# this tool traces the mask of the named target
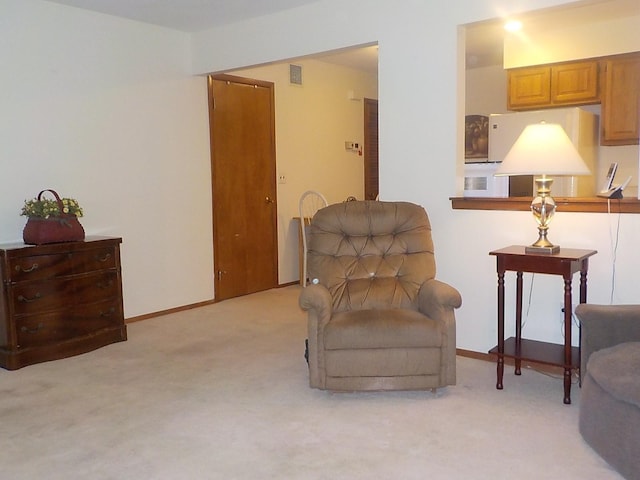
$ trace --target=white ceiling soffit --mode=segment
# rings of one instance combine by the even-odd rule
[[[313,3],[320,0],[47,0],[52,2],[120,17],[165,27],[186,32],[195,32],[221,25],[228,24],[275,13]]]
[[[56,3],[98,12],[187,32],[195,32],[218,26],[278,12],[313,3],[320,0],[47,0]],[[311,56],[311,58],[372,73],[377,73],[378,64],[377,45],[363,48],[358,47]]]
[[[333,51],[314,55],[311,57],[317,60],[342,66],[377,74],[378,68],[378,45],[372,45],[374,46],[358,47],[336,51]]]
[[[314,3],[320,0],[47,0],[52,2],[94,11],[187,32],[195,32],[226,24],[233,23]],[[640,0],[596,0],[575,3],[529,13],[521,19],[529,24],[527,28],[547,27],[569,23],[587,23],[609,18],[640,15]],[[466,40],[467,68],[502,64],[504,31],[502,27],[504,19],[496,19],[489,21],[466,25]],[[368,47],[336,52],[328,52],[327,56],[321,55],[313,56],[320,60],[373,72],[377,71],[377,47]]]

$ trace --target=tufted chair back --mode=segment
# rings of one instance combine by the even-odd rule
[[[400,308],[418,310],[416,299],[423,282],[435,278],[435,263],[430,223],[426,211],[420,206],[406,202],[354,201],[330,205],[318,211],[311,222],[308,261],[309,278],[313,282],[317,281],[330,291],[334,312],[353,310]]]

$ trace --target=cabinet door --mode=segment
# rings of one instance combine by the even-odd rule
[[[636,54],[627,57],[612,59],[605,62],[605,80],[601,118],[602,130],[601,145],[627,145],[638,144],[639,137],[640,79],[640,55]]]
[[[547,66],[541,67],[531,67],[508,70],[508,110],[518,110],[548,106],[551,100],[551,69]]]
[[[551,103],[554,105],[565,105],[595,103],[600,102],[598,84],[598,61],[589,61],[587,62],[580,62],[563,64],[551,66]]]

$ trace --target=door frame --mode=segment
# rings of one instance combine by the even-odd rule
[[[365,200],[377,200],[379,193],[379,151],[378,138],[379,134],[378,111],[378,99],[364,98],[364,196]],[[371,119],[375,112],[376,125],[374,133],[371,124]]]

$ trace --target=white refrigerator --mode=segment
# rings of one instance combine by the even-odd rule
[[[551,196],[556,197],[584,197],[595,196],[597,192],[596,180],[598,160],[599,124],[597,115],[593,113],[578,107],[558,108],[535,111],[500,114],[493,114],[489,116],[488,148],[488,162],[501,162],[524,129],[527,125],[541,122],[561,124],[588,167],[591,171],[591,175],[585,176],[570,176],[554,177],[554,181],[551,187]],[[531,193],[535,192],[532,176],[524,180],[531,183]]]

